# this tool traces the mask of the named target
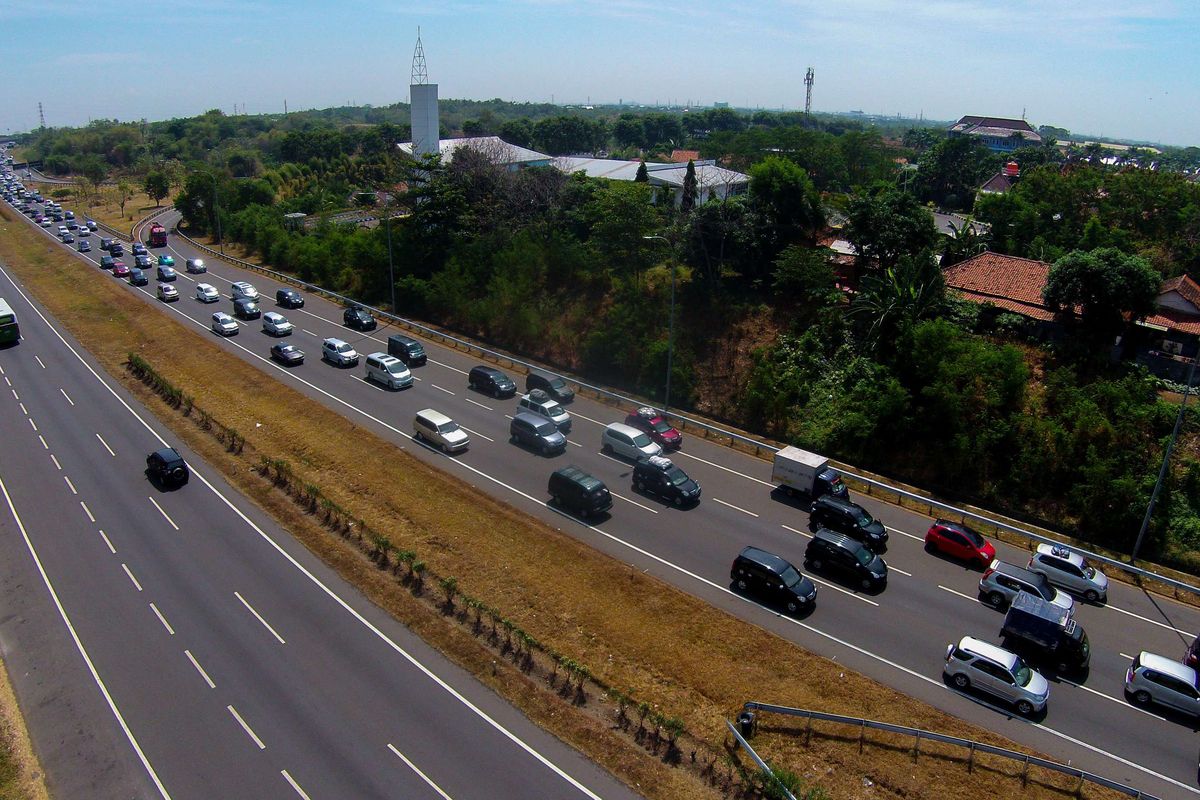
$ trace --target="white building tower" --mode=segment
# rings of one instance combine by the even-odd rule
[[[418,37],[413,59],[412,74],[412,81],[410,85],[412,150],[414,157],[419,158],[424,155],[440,153],[440,134],[438,104],[438,87],[436,83],[428,83],[428,73],[418,28]]]

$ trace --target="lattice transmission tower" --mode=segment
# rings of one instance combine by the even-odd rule
[[[413,85],[424,84],[428,83],[428,74],[426,62],[420,35],[420,28],[418,28],[418,36],[413,57],[411,82]]]
[[[806,88],[805,115],[807,116],[811,113],[812,93],[814,78],[814,68],[808,67],[804,81]]]

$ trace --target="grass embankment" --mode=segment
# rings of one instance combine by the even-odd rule
[[[4,209],[0,256],[92,353],[98,363],[148,401],[148,406],[233,483],[272,513],[307,546],[379,604],[544,726],[653,798],[716,797],[722,793],[688,765],[687,753],[696,746],[704,760],[728,738],[723,723],[749,698],[887,720],[1022,749],[731,616],[611,558],[445,474],[220,349],[202,333],[177,323],[171,315],[147,314],[143,301],[17,221]],[[450,618],[432,609],[345,539],[328,531],[258,475],[244,457],[233,455],[126,375],[122,365],[130,351],[141,355],[204,408],[247,437],[248,450],[286,460],[299,475],[401,548],[412,550],[439,575],[456,577],[463,591],[498,608],[545,645],[586,665],[598,678],[684,721],[690,734],[712,749],[683,739],[685,769],[666,765],[613,725],[613,707],[594,703],[582,709],[533,684]],[[1011,796],[1045,798],[1074,796],[1074,782],[1035,775],[1023,788],[1018,766],[977,757],[973,768],[988,772],[987,781],[968,773],[965,756],[912,758],[911,744],[888,744],[885,736],[869,735],[865,755],[860,755],[857,733],[806,737],[764,729],[756,742],[768,758],[827,789],[834,797],[956,797],[966,800]],[[1087,797],[1109,796],[1090,786]],[[941,654],[929,654],[932,670]]]
[[[15,696],[5,670],[0,669],[0,800],[48,800],[49,796],[44,781],[44,773],[35,755]]]

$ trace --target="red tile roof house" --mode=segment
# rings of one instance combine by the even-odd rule
[[[1037,322],[1037,333],[1048,340],[1061,335],[1061,317],[1044,306],[1041,295],[1050,267],[1046,262],[998,254],[988,251],[943,270],[947,288],[965,299],[994,308],[993,313],[1015,313]],[[1200,348],[1200,284],[1185,275],[1163,282],[1155,312],[1139,322],[1129,334],[1132,338],[1123,349],[1157,375],[1179,381],[1185,380],[1189,363]]]

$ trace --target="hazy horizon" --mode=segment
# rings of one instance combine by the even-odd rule
[[[836,5],[805,0],[768,0],[746,10],[702,0],[662,20],[661,7],[637,0],[612,0],[599,7],[570,0],[515,0],[505,3],[443,2],[359,3],[352,13],[318,1],[180,0],[165,14],[125,0],[102,0],[73,9],[29,0],[0,0],[0,18],[8,34],[0,127],[6,134],[37,129],[39,101],[49,126],[82,126],[92,119],[155,120],[194,116],[212,108],[256,114],[327,107],[405,103],[419,25],[430,76],[442,97],[575,104],[686,104],[772,110],[803,110],[805,68],[814,67],[813,111],[952,120],[967,114],[1009,117],[1069,129],[1072,134],[1185,146],[1196,143],[1200,119],[1196,85],[1200,62],[1188,39],[1200,26],[1200,5],[1168,0],[1097,0],[1085,5],[1065,0],[912,0],[850,0]]]

